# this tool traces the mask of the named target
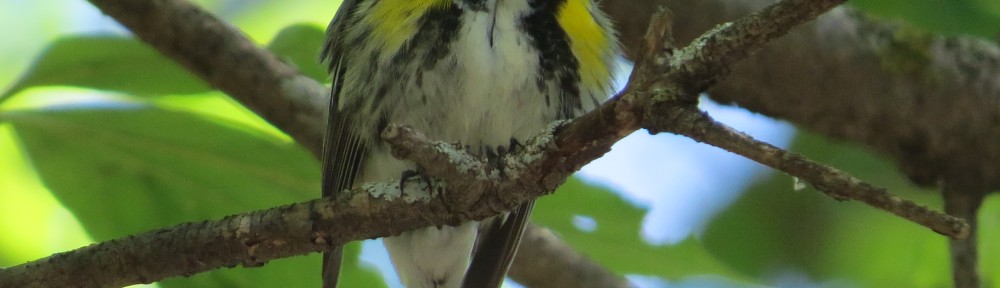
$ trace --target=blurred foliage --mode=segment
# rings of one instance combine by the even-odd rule
[[[946,238],[928,229],[858,202],[838,202],[815,191],[794,191],[792,178],[783,174],[776,174],[748,189],[740,200],[710,223],[703,239],[708,250],[740,271],[765,279],[778,280],[789,273],[803,273],[813,279],[835,283],[849,282],[864,287],[948,287],[951,282]],[[880,186],[909,199],[940,209],[940,198],[935,191],[914,187],[889,162],[857,146],[838,142],[807,132],[801,132],[790,149],[814,160],[843,170],[870,183]],[[985,259],[997,256],[987,248],[981,256]],[[983,211],[996,211],[997,206],[985,205]],[[998,268],[984,263],[984,271]],[[980,243],[991,243],[990,238],[984,237]],[[984,231],[994,230],[984,225]]]
[[[58,40],[47,48],[24,76],[0,95],[0,103],[27,88],[43,86],[71,86],[123,93],[138,96],[180,95],[207,92],[212,88],[171,60],[164,57],[148,46],[135,39],[117,36],[69,36]],[[325,34],[321,29],[315,26],[299,24],[291,26],[281,31],[267,48],[287,62],[296,67],[306,75],[322,82],[326,75],[325,70],[318,61],[318,54],[310,49],[301,49],[301,47],[320,47]],[[121,81],[121,79],[135,79],[128,81]]]
[[[323,29],[313,25],[297,24],[283,29],[276,35],[267,48],[271,51],[278,55],[287,63],[292,65],[305,75],[323,82],[328,76],[327,70],[319,61],[319,56],[318,49],[303,49],[303,47],[322,47],[324,39],[326,35]]]
[[[647,210],[633,206],[609,190],[587,185],[576,179],[571,179],[557,190],[555,194],[539,199],[532,215],[533,222],[556,231],[559,236],[569,244],[598,262],[621,274],[637,274],[661,277],[665,279],[681,279],[692,275],[707,274],[721,275],[735,280],[750,280],[744,275],[717,261],[707,253],[694,237],[672,246],[657,246],[649,244],[640,237],[642,220]],[[594,229],[582,229],[573,221],[579,216],[594,220]]]
[[[133,95],[154,95],[187,94],[210,91],[210,87],[202,81],[181,68],[177,63],[165,58],[148,46],[131,38],[112,36],[63,37],[47,48],[22,78],[0,96],[0,102],[29,87],[48,86],[73,86],[126,93]],[[121,79],[135,79],[130,81],[121,81]]]
[[[22,11],[0,18],[0,25],[13,28],[0,50],[0,79],[10,79],[0,97],[0,188],[0,266],[14,265],[90,243],[90,238],[99,241],[189,221],[198,221],[317,197],[319,169],[315,160],[273,127],[141,43],[121,35],[121,30],[97,29],[99,35],[61,35],[73,23],[101,22],[108,19],[73,20],[87,3],[55,1],[0,1],[0,11]],[[832,285],[940,287],[949,285],[945,239],[916,225],[858,203],[838,203],[812,191],[792,192],[792,179],[778,174],[756,184],[739,200],[709,224],[700,242],[693,238],[671,246],[650,245],[639,235],[644,210],[628,203],[610,191],[571,180],[554,195],[540,199],[533,220],[552,229],[572,245],[616,272],[712,285],[696,275],[712,275],[730,278],[730,285],[748,285],[755,282],[786,284],[789,272]],[[325,82],[325,69],[316,62],[325,25],[339,2],[326,0],[263,1],[195,0],[236,25],[257,41],[311,77]],[[882,17],[904,19],[926,30],[949,34],[970,34],[993,38],[1000,34],[1000,2],[993,0],[938,0],[888,1],[858,0],[851,3]],[[891,165],[857,147],[835,143],[807,133],[800,136],[792,149],[925,204],[940,202],[934,192],[911,188]],[[315,255],[274,261],[258,269],[226,269],[163,281],[160,285],[171,287],[318,287],[319,256]],[[380,274],[358,262],[358,244],[348,246],[345,279],[348,287],[384,287]],[[994,242],[1000,203],[990,198],[983,207],[981,244]],[[998,275],[1000,268],[996,247],[984,245],[982,253],[984,275]],[[580,218],[592,220],[594,229],[579,227]],[[45,88],[71,86],[85,89]]]
[[[252,130],[186,112],[163,110],[152,106],[126,105],[107,108],[82,107],[5,112],[0,120],[11,124],[28,156],[44,181],[66,207],[73,211],[96,240],[105,240],[192,220],[220,218],[229,214],[307,200],[318,194],[318,164],[311,155],[295,144]]]
[[[950,35],[975,35],[995,40],[1000,40],[1000,1],[992,0],[950,0],[946,1],[938,0],[850,0],[851,4],[871,14],[890,19],[904,20],[928,31]]]

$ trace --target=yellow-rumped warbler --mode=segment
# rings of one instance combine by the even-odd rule
[[[327,196],[365,182],[392,179],[416,168],[413,163],[394,159],[385,144],[380,142],[379,133],[390,123],[410,125],[433,139],[464,144],[476,151],[487,151],[539,133],[552,121],[571,118],[592,109],[611,92],[612,66],[619,52],[615,33],[603,13],[589,0],[345,0],[330,24],[323,57],[329,61],[333,81],[328,128],[324,149],[323,195]],[[511,263],[533,203],[528,202],[502,216],[480,223],[470,222],[459,226],[428,227],[385,238],[384,243],[402,283],[411,288],[452,287],[498,287]],[[324,256],[324,287],[335,287],[339,271],[339,249]]]

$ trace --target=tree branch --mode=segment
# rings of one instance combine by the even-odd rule
[[[811,161],[798,154],[789,152],[769,144],[758,141],[745,134],[738,132],[715,121],[706,114],[690,107],[662,109],[661,113],[668,115],[672,122],[666,123],[651,123],[650,130],[671,132],[689,137],[697,141],[712,145],[737,154],[784,172],[812,184],[816,189],[837,200],[857,200],[872,206],[889,212],[957,240],[969,238],[970,227],[965,220],[964,215],[949,213],[955,217],[948,216],[892,194],[884,189],[864,182],[834,168]]]
[[[725,72],[727,67],[790,27],[811,18],[840,1],[781,1],[768,11],[782,24],[755,26],[761,22],[743,21],[724,27],[716,34],[735,36],[737,40],[705,38],[718,44],[685,50],[723,58],[686,58],[693,54],[647,56],[654,62],[638,65],[654,71],[670,71],[663,77],[633,78],[626,94],[558,129],[557,135],[535,138],[532,148],[506,158],[509,179],[498,180],[489,167],[449,149],[447,144],[412,141],[420,135],[407,129],[390,130],[385,136],[397,154],[427,167],[445,167],[443,171],[428,173],[447,181],[449,190],[468,185],[482,194],[440,193],[431,201],[410,203],[398,198],[384,197],[394,190],[389,184],[369,185],[333,200],[323,199],[230,217],[222,220],[185,225],[103,243],[0,271],[0,279],[28,284],[91,276],[95,271],[86,267],[109,267],[97,265],[67,266],[84,259],[129,262],[114,271],[120,279],[101,283],[142,283],[173,275],[184,275],[237,264],[256,265],[271,259],[307,253],[351,240],[387,236],[403,231],[431,225],[454,224],[487,217],[508,209],[520,202],[547,193],[563,182],[570,173],[609,150],[611,144],[643,125],[668,131],[669,119],[656,119],[670,116],[669,109],[692,108],[694,93],[706,88]],[[142,39],[183,64],[214,85],[238,99],[315,152],[319,147],[323,116],[321,86],[301,76],[266,52],[255,48],[234,30],[193,6],[179,1],[91,0],[94,4],[126,25]],[[171,251],[170,256],[185,251],[198,256],[163,259],[164,247],[193,250]],[[752,31],[766,29],[761,34],[751,34],[750,41],[740,41],[741,34],[725,34],[734,31]],[[140,243],[163,251],[140,251],[127,243]],[[136,264],[136,258],[159,264],[155,269]],[[704,75],[696,83],[676,82],[692,75]],[[209,231],[218,234],[184,239],[199,231]],[[785,171],[804,179],[803,171]],[[843,186],[822,186],[814,183],[820,189],[835,189]],[[833,190],[834,195],[852,195],[848,192]],[[707,70],[698,65],[721,65]],[[940,217],[937,221],[950,222],[954,218]],[[457,166],[453,163],[465,163],[473,166]],[[228,54],[230,48],[241,52]],[[154,270],[172,270],[169,274]],[[94,277],[94,282],[108,279]]]
[[[0,287],[120,287],[134,284],[149,283],[169,277],[194,274],[225,267],[243,266],[257,267],[271,260],[327,250],[334,245],[356,240],[389,236],[404,231],[432,225],[457,224],[472,220],[480,220],[498,213],[482,204],[457,216],[443,201],[408,201],[399,196],[398,183],[367,184],[364,189],[356,189],[337,199],[326,198],[231,216],[219,220],[190,223],[104,242],[8,268],[0,269]],[[542,194],[541,189],[532,189],[536,195]],[[410,187],[419,185],[415,182]]]
[[[652,101],[645,112],[642,126],[653,133],[665,131],[681,134],[743,156],[807,181],[820,190],[838,200],[854,199],[887,211],[929,228],[939,233],[960,239],[966,238],[970,229],[963,220],[945,215],[891,194],[882,189],[863,182],[835,169],[805,159],[801,156],[755,140],[715,121],[694,107],[698,93],[707,89],[726,73],[734,63],[746,57],[772,39],[785,33],[793,25],[807,21],[842,2],[837,0],[823,1],[781,1],[731,24],[724,24],[696,39],[688,46],[675,52],[668,49],[665,54],[671,56],[670,60],[658,58],[649,59],[641,58],[635,71],[639,73],[628,86],[643,91],[653,91],[648,95],[642,92],[635,93],[636,97],[647,97]],[[647,80],[645,75],[656,75],[661,71],[668,71],[663,79]],[[653,40],[645,42],[655,44],[664,42]],[[767,19],[781,19],[771,23]]]

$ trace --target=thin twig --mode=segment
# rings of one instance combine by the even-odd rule
[[[759,141],[715,121],[708,115],[694,109],[681,107],[667,111],[660,111],[676,121],[658,126],[657,129],[683,135],[698,141],[721,148],[794,176],[811,184],[820,191],[837,200],[857,200],[886,211],[926,227],[938,233],[957,239],[964,239],[969,236],[970,228],[966,221],[960,218],[942,213],[891,194],[884,189],[864,182],[834,168],[811,161],[798,154],[792,153]]]

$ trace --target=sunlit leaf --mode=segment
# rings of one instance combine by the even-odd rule
[[[78,248],[91,243],[85,232],[70,214],[61,207],[54,198],[45,188],[22,153],[18,150],[12,127],[7,124],[0,123],[0,159],[4,159],[0,168],[0,201],[0,267],[7,267],[51,255],[53,250],[62,251]]]
[[[83,220],[95,238],[101,240],[185,221],[215,218],[251,209],[259,209],[310,198],[318,193],[318,173],[316,161],[294,143],[279,141],[252,130],[234,127],[189,113],[168,111],[146,106],[126,106],[116,108],[70,109],[6,112],[3,119],[11,122],[36,168],[48,187]],[[119,207],[108,201],[122,201]],[[105,205],[93,205],[99,200]]]
[[[253,9],[247,9],[235,15],[229,20],[252,38],[260,42],[265,41],[286,27],[298,23],[306,23],[319,27],[326,27],[341,4],[342,0],[287,0],[285,1],[261,1],[253,2]],[[319,46],[310,47],[300,47],[304,50],[308,50],[318,56]]]
[[[269,49],[287,62],[295,66],[304,74],[318,81],[322,82],[329,77],[327,72],[323,65],[319,63],[319,52],[325,38],[325,33],[322,28],[307,24],[300,24],[287,27],[279,32],[268,46]]]
[[[30,159],[45,183],[61,202],[72,211],[95,239],[101,241],[190,221],[221,218],[226,215],[306,200],[318,196],[319,176],[318,164],[312,156],[294,143],[245,127],[189,113],[161,110],[151,106],[112,104],[99,107],[4,112],[0,118],[12,125]],[[303,287],[319,286],[319,259],[315,257],[278,261],[259,269],[224,269],[219,272],[193,278],[201,284],[213,283],[214,287],[255,286],[259,283],[272,283]],[[369,271],[357,271],[358,265],[345,265],[346,274],[358,274],[347,279],[362,278],[367,282],[379,277]]]
[[[173,62],[146,45],[130,38],[115,36],[68,36],[60,39],[50,45],[18,82],[0,96],[0,102],[23,89],[38,86],[57,85],[72,86],[120,92],[136,95],[184,94],[207,91],[211,88]]]
[[[27,88],[41,86],[71,86],[124,93],[139,96],[151,96],[199,93],[211,90],[209,86],[174,62],[136,39],[118,36],[88,36],[66,36],[51,44],[26,73],[6,91],[0,94],[0,102]],[[280,58],[301,70],[304,74],[320,81],[328,77],[326,71],[319,62],[319,49],[325,36],[321,28],[302,24],[288,27],[279,33],[269,47]]]

